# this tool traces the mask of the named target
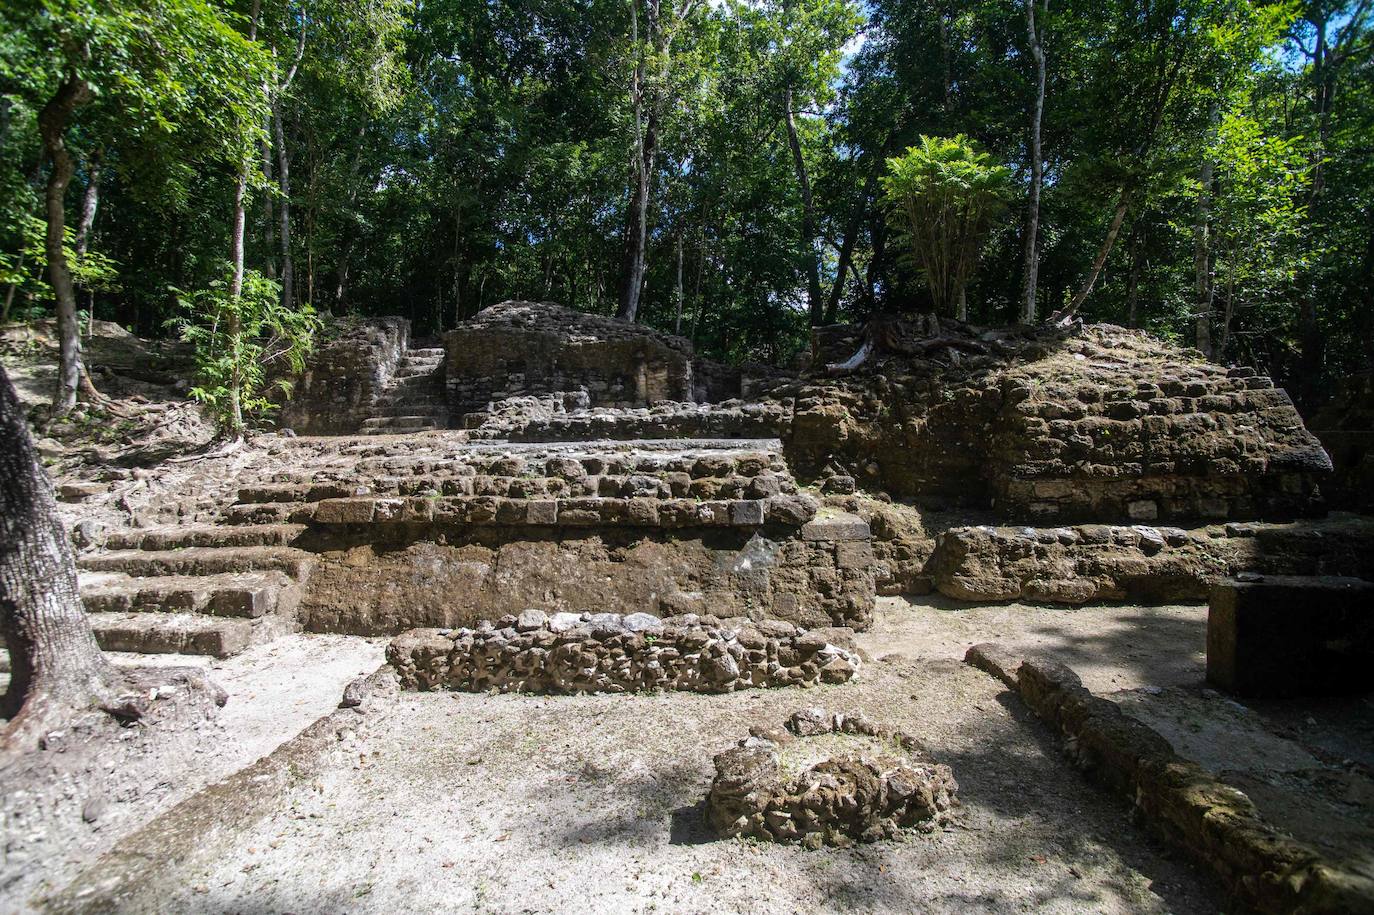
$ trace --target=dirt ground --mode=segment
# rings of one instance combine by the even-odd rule
[[[73,747],[52,757],[53,774],[42,790],[5,791],[0,807],[5,816],[0,833],[0,913],[21,910],[20,899],[58,889],[122,837],[194,793],[234,773],[294,737],[312,722],[336,708],[346,683],[382,663],[382,642],[335,635],[291,635],[222,662],[193,656],[112,655],[118,666],[203,666],[229,697],[213,718],[184,731],[162,733],[159,725],[115,728],[113,740],[97,729],[95,739],[106,741],[95,760],[79,751],[80,728],[72,728]],[[8,686],[8,673],[0,672],[0,691]]]
[[[1132,825],[1127,806],[1086,782],[1061,756],[1057,743],[995,680],[958,662],[967,643],[1002,637],[1084,644],[1126,637],[1138,608],[1083,610],[980,608],[958,612],[884,599],[877,628],[863,640],[874,658],[854,683],[811,690],[750,691],[726,696],[693,695],[550,697],[407,693],[386,713],[358,717],[357,727],[343,729],[324,769],[270,799],[248,828],[214,836],[197,846],[184,847],[138,849],[160,864],[120,906],[120,911],[257,912],[812,912],[1215,912],[1223,907],[1213,883]],[[792,711],[815,703],[836,710],[861,710],[920,738],[956,773],[964,805],[957,824],[935,833],[849,850],[822,851],[712,838],[699,808],[713,773],[711,758],[757,724],[780,724]],[[1147,655],[1190,651],[1162,636],[1114,673],[1104,659],[1096,676],[1134,683],[1153,668]],[[1183,621],[1200,610],[1165,610],[1162,619]]]

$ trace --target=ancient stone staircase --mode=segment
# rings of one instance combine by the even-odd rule
[[[443,381],[444,349],[423,347],[408,349],[398,365],[390,382],[377,401],[373,415],[362,423],[362,433],[371,435],[421,432],[447,428],[449,416]]]
[[[110,535],[106,551],[82,557],[78,562],[81,596],[101,648],[112,651],[199,654],[227,657],[298,628],[294,615],[315,561],[310,553],[288,546],[304,527],[297,525],[218,526],[198,525],[124,530]]]

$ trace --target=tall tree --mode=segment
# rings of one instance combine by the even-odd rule
[[[1049,0],[1042,0],[1038,25],[1036,13],[1036,0],[1024,0],[1026,14],[1028,42],[1036,72],[1035,95],[1029,131],[1029,157],[1031,177],[1028,193],[1024,261],[1024,274],[1021,321],[1026,324],[1033,324],[1036,318],[1039,263],[1038,239],[1040,220],[1040,200],[1043,181],[1042,124],[1046,86],[1046,61],[1043,42],[1045,22],[1048,12]]]

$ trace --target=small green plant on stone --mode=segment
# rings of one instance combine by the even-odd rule
[[[208,407],[224,435],[236,439],[242,436],[249,420],[263,420],[276,407],[267,395],[275,388],[289,395],[292,382],[285,376],[269,382],[269,371],[279,366],[289,369],[288,374],[299,374],[321,328],[321,321],[309,304],[298,310],[282,305],[279,284],[252,270],[245,275],[241,295],[231,296],[227,282],[213,281],[208,288],[191,293],[173,289],[182,313],[168,322],[195,350],[198,385],[190,390],[193,397]]]

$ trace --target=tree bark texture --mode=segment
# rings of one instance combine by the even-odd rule
[[[278,180],[282,195],[279,211],[280,225],[279,235],[281,262],[281,300],[284,306],[289,307],[294,303],[294,266],[292,256],[291,223],[291,212],[290,207],[291,191],[288,153],[282,119],[281,108],[279,104],[273,112],[273,121],[278,159]]]
[[[81,603],[73,554],[64,528],[58,516],[52,487],[38,460],[19,401],[5,371],[0,366],[0,630],[10,655],[12,672],[9,689],[0,705],[0,714],[11,718],[9,734],[29,721],[47,722],[51,713],[91,706],[109,706],[121,680],[99,649]]]
[[[635,135],[635,143],[630,196],[624,233],[621,272],[621,284],[617,316],[624,320],[637,321],[647,266],[646,250],[648,213],[657,144],[657,100],[647,98],[646,73],[643,53],[639,46],[638,21],[638,0],[632,3],[632,37],[639,59],[633,74],[631,94]],[[660,50],[660,0],[644,0],[646,42],[656,50]]]

